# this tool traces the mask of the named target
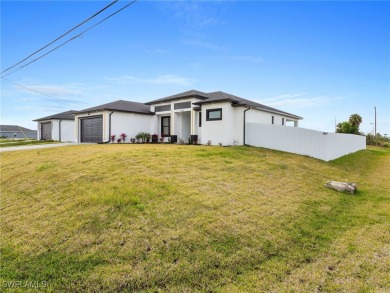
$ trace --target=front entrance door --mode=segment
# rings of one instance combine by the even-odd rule
[[[171,124],[171,117],[169,116],[165,116],[161,117],[161,136],[164,137],[170,137],[171,133],[170,134]]]

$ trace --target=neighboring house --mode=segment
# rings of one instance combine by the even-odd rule
[[[78,112],[73,110],[68,111],[45,117],[34,120],[34,121],[38,122],[38,135],[35,136],[40,140],[54,140],[64,142],[75,142],[75,120],[74,115]]]
[[[121,100],[78,111],[75,115],[75,142],[109,142],[111,134],[118,137],[122,133],[126,133],[130,139],[140,132],[146,132],[175,140],[183,139],[186,143],[191,135],[197,135],[199,142],[204,144],[210,141],[212,145],[224,144],[222,145],[245,144],[245,123],[261,123],[281,125],[291,124],[297,127],[301,117],[288,113],[220,91],[208,93],[192,90],[145,103],[141,103]]]
[[[38,131],[29,129],[15,125],[0,125],[0,137],[15,138],[27,138],[36,139],[37,137],[37,132]]]

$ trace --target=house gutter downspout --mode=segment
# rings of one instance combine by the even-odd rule
[[[61,125],[62,119],[60,119],[59,122],[59,142],[61,142]]]
[[[111,113],[109,115],[109,132],[108,141],[102,142],[97,143],[99,144],[103,144],[103,143],[105,144],[110,142],[111,138],[111,116],[114,112],[115,111],[111,111]]]
[[[246,142],[246,132],[245,134],[246,130],[246,112],[251,109],[251,106],[249,106],[245,111],[244,109],[243,126],[243,144],[244,146],[247,145]]]

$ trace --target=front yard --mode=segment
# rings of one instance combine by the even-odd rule
[[[390,149],[370,148],[328,163],[306,157],[251,147],[219,147],[139,144],[85,145],[7,153],[1,153],[1,287],[22,287],[18,283],[35,282],[43,289],[51,291],[95,292],[104,291],[185,292],[202,291],[206,292],[323,291],[390,291],[390,243]],[[359,192],[355,195],[341,194],[322,187],[329,180],[358,182]]]
[[[19,146],[23,146],[36,145],[54,143],[60,143],[57,141],[50,140],[46,141],[44,140],[26,139],[8,139],[0,138],[0,148],[10,147]]]

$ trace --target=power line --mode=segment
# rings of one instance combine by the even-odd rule
[[[133,1],[108,16],[92,26],[78,34],[79,35],[74,36],[58,46],[54,48],[48,52],[42,55],[26,64],[19,67],[15,70],[1,77],[2,78],[11,74],[21,69],[38,60],[44,57],[50,53],[54,51],[73,40],[81,36],[85,33],[92,29],[103,22],[110,18],[121,11],[125,9],[136,2],[138,0],[133,0]],[[14,67],[17,65],[13,66]]]
[[[34,52],[22,60],[18,62],[12,66],[2,71],[1,74],[2,74],[7,71],[22,63],[34,55],[43,50],[51,45],[55,42],[62,38],[66,35],[73,31],[90,20],[95,17],[114,4],[120,0],[114,0],[114,1],[91,16],[76,26],[69,30],[65,33],[55,39],[46,45],[39,49]]]
[[[81,36],[82,34],[81,32],[80,34],[75,36],[63,43],[49,51],[37,58],[31,61],[26,64],[23,65],[8,73],[7,74],[2,76],[1,78],[3,78],[21,69],[38,60],[44,57],[50,53],[61,47],[66,44],[75,39]]]
[[[45,94],[33,89],[27,87],[19,84],[15,82],[10,80],[3,77],[2,78],[2,79],[7,81],[21,88],[34,92],[47,97],[58,100],[64,103],[69,104],[70,102],[66,100],[62,99],[52,96]]]

